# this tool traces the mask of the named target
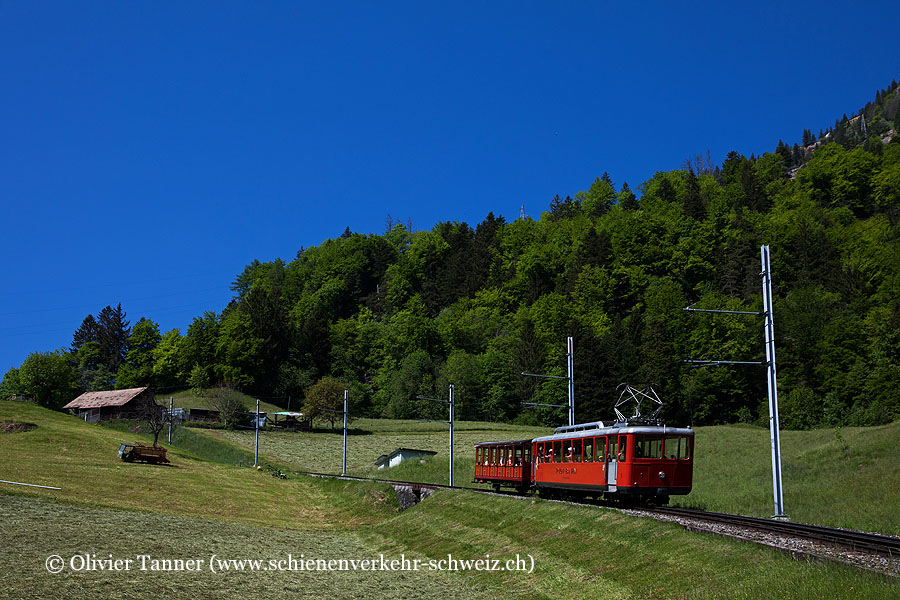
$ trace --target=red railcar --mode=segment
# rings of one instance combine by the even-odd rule
[[[476,444],[476,466],[475,481],[490,483],[497,489],[503,486],[513,487],[522,492],[533,489],[546,496],[587,497],[666,504],[671,495],[689,494],[692,486],[694,432],[690,429],[645,424],[592,422],[568,427],[557,428],[553,435],[534,439],[509,442],[487,442]]]
[[[584,496],[609,499],[633,499],[663,504],[668,502],[670,495],[688,494],[692,486],[692,472],[694,431],[687,428],[673,428],[657,425],[618,423],[609,426],[600,421],[573,426],[556,428],[554,435],[533,439],[532,444],[533,464],[532,485],[545,495]]]
[[[530,488],[532,472],[532,440],[527,440],[500,442],[483,442],[475,445],[476,458],[475,481],[489,483],[497,490],[504,486],[513,487],[523,493]]]

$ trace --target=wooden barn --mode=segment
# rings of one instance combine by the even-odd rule
[[[141,387],[121,390],[86,392],[64,406],[63,410],[70,410],[86,421],[91,422],[112,419],[130,419],[139,418],[145,406],[151,403],[156,404],[154,393],[149,387]]]

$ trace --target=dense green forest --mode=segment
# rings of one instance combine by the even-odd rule
[[[381,235],[346,232],[315,247],[301,249],[292,261],[252,262],[233,281],[234,300],[220,313],[208,312],[195,318],[186,331],[160,332],[157,323],[143,317],[132,327],[120,305],[87,317],[75,333],[70,349],[31,355],[3,378],[2,395],[25,394],[57,407],[84,390],[151,385],[160,390],[227,383],[279,404],[302,402],[305,390],[325,376],[337,377],[350,388],[355,414],[404,418],[437,416],[441,408],[416,396],[445,397],[449,382],[457,387],[457,418],[551,424],[565,421],[561,409],[523,407],[522,402],[564,403],[565,381],[522,377],[521,372],[565,375],[566,336],[574,336],[577,421],[610,418],[620,382],[653,382],[666,403],[663,415],[670,424],[767,422],[765,379],[762,366],[693,368],[685,359],[763,360],[762,318],[685,312],[685,307],[755,311],[761,310],[760,244],[771,245],[775,292],[775,324],[782,425],[791,428],[882,423],[900,417],[900,134],[900,91],[894,82],[852,119],[843,118],[817,136],[804,129],[802,144],[747,158],[732,151],[718,167],[698,157],[679,170],[656,173],[634,191],[603,173],[586,190],[553,199],[540,217],[507,221],[490,213],[478,225],[446,221],[422,232],[391,222]]]

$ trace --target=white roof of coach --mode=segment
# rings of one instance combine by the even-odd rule
[[[632,425],[625,423],[619,423],[609,426],[603,426],[603,422],[597,422],[567,427],[559,427],[553,435],[535,438],[533,442],[551,441],[569,439],[573,439],[603,435],[633,434],[678,435],[694,435],[694,431],[689,428],[677,428],[664,426],[644,425]]]

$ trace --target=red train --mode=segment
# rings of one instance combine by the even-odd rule
[[[480,443],[475,445],[476,458],[475,481],[492,484],[497,491],[502,487],[511,487],[522,493],[535,489],[541,496],[590,498],[640,503],[666,504],[670,495],[684,495],[691,491],[694,433],[690,428],[674,428],[652,424],[618,422],[609,426],[599,421],[555,429],[554,435],[528,440]]]

